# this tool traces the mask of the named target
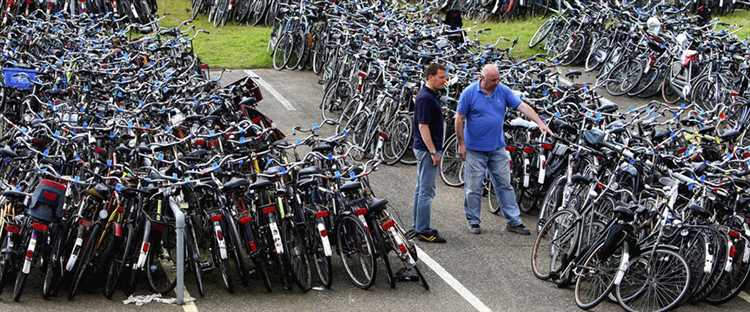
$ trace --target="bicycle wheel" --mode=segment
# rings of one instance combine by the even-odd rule
[[[659,247],[655,250],[647,250],[635,258],[631,259],[622,277],[621,282],[616,284],[615,288],[618,301],[623,308],[628,311],[667,311],[677,305],[688,292],[690,281],[690,269],[686,261],[678,253],[663,247]]]
[[[553,27],[557,21],[555,18],[548,19],[541,25],[530,39],[529,44],[529,48],[533,48],[543,41],[551,31]]]
[[[291,50],[292,41],[293,39],[291,33],[287,33],[282,35],[275,45],[272,56],[272,60],[273,68],[277,70],[281,70],[285,68],[289,61]]]
[[[576,247],[580,224],[578,221],[578,215],[575,211],[566,209],[556,213],[547,221],[538,234],[534,242],[532,249],[531,259],[532,273],[539,279],[546,280],[564,270],[574,253]]]
[[[252,4],[250,15],[250,18],[248,22],[251,26],[255,26],[259,24],[263,20],[263,16],[266,10],[267,6],[267,0],[255,0]]]
[[[563,193],[566,182],[566,177],[562,175],[554,179],[545,193],[542,206],[539,212],[539,220],[537,226],[537,232],[539,233],[546,222],[558,209],[562,205]]]
[[[295,284],[304,292],[309,291],[312,287],[312,277],[311,266],[309,261],[307,248],[306,248],[304,239],[301,235],[300,230],[293,224],[291,219],[286,219],[282,225],[282,230],[285,234],[284,236],[284,250],[287,251],[285,254],[290,265]]]
[[[456,136],[453,134],[448,139],[444,145],[444,151],[440,161],[440,176],[444,183],[449,186],[456,187],[463,185],[463,178],[462,180],[464,162],[460,158]]]
[[[390,152],[399,163],[403,158],[407,151],[411,149],[412,129],[411,119],[407,113],[399,113],[392,125],[392,130],[390,130],[390,143],[386,146],[391,150]]]
[[[0,290],[0,294],[2,294],[5,283],[5,279],[11,272],[13,265],[12,261],[13,261],[11,250],[8,246],[8,238],[6,237],[7,233],[5,230],[0,230],[2,233],[0,236]]]
[[[115,259],[108,264],[107,272],[107,276],[105,281],[104,294],[108,299],[111,299],[116,289],[124,269],[124,265],[129,255],[133,253],[135,247],[134,238],[135,236],[133,224],[128,223],[124,228],[125,235],[124,244],[124,248],[122,249],[120,257]]]
[[[293,70],[297,68],[302,62],[305,55],[306,47],[306,38],[305,34],[301,31],[296,31],[291,33],[292,39],[292,43],[290,47],[290,52],[289,59],[285,66],[286,69]]]
[[[192,270],[198,292],[201,297],[205,297],[205,287],[203,279],[203,274],[201,264],[201,259],[199,246],[195,237],[194,227],[191,222],[190,226],[186,226],[185,232],[186,238],[185,237],[186,251],[186,258],[188,262],[188,267]]]
[[[342,262],[351,282],[356,286],[362,289],[369,289],[374,283],[377,266],[375,260],[375,255],[373,242],[369,232],[358,218],[350,214],[344,216],[337,222],[336,233],[337,248]]]
[[[157,241],[151,245],[147,255],[145,268],[147,280],[152,291],[164,295],[172,291],[176,285],[176,275],[175,250],[174,241],[170,241],[169,237],[174,238],[166,233],[162,233],[159,237],[155,238]],[[163,231],[169,232],[168,228]]]
[[[732,243],[728,253],[731,259],[731,263],[725,267],[725,272],[719,282],[704,300],[712,304],[722,304],[727,302],[739,294],[744,289],[748,282],[750,274],[750,246],[750,240],[738,230],[729,230],[729,236]]]
[[[44,272],[42,291],[44,299],[53,296],[54,296],[56,292],[61,279],[63,270],[60,261],[60,256],[63,245],[63,239],[62,239],[64,231],[61,224],[56,224],[50,227],[50,233],[54,238],[51,242],[46,255],[45,254],[45,259],[49,259],[49,261],[45,261],[42,268],[42,272]],[[1,278],[0,283],[2,283]]]
[[[14,287],[14,292],[13,297],[15,302],[19,302],[24,290],[25,286],[29,273],[24,273],[24,270],[22,268],[17,271]],[[30,240],[31,242],[32,235],[36,235],[36,233],[32,234],[25,234],[24,237],[22,246],[29,246]],[[34,258],[30,259],[30,261],[33,269]],[[37,255],[39,251],[41,246],[37,246],[36,253]],[[29,229],[25,229],[27,230],[23,232],[36,232]],[[20,258],[21,261],[25,261],[24,258]],[[37,238],[37,242],[41,241]],[[22,266],[24,262],[21,263]]]
[[[88,237],[75,266],[75,271],[73,277],[73,281],[68,296],[68,300],[72,300],[77,295],[81,283],[87,270],[92,264],[91,262],[93,257],[94,251],[101,226],[101,223],[96,223],[89,233]]]
[[[595,41],[590,50],[586,58],[585,63],[585,71],[593,71],[598,69],[601,65],[605,63],[609,55],[609,51],[610,43],[609,38],[604,37]]]
[[[612,255],[601,255],[602,249],[606,244],[603,242],[595,247],[585,260],[577,269],[579,270],[575,284],[574,293],[576,304],[579,308],[586,310],[594,308],[606,298],[611,291],[614,285],[614,278],[619,266],[620,258]],[[616,250],[615,254],[619,253]]]
[[[710,80],[708,74],[698,79],[693,85],[690,97],[691,100],[704,110],[708,110],[712,109],[714,105],[718,104],[716,92],[715,83]],[[713,79],[719,79],[718,77]]]
[[[609,80],[606,85],[606,89],[611,95],[616,96],[624,95],[636,86],[640,79],[643,73],[641,62],[635,59],[626,59],[615,67],[607,78]]]
[[[324,248],[323,237],[316,231],[311,231],[310,234],[312,236],[310,240],[315,243],[312,250],[313,259],[318,277],[322,285],[326,288],[330,288],[332,283],[332,265],[331,256],[327,255]]]

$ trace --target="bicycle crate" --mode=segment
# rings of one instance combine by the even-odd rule
[[[66,185],[47,179],[42,179],[39,184],[33,192],[30,204],[27,211],[27,214],[36,219],[47,222],[52,222],[60,220],[63,216],[63,209],[65,197]]]
[[[38,73],[35,69],[10,67],[11,68],[3,68],[2,70],[4,87],[24,91],[33,89],[34,84],[37,80],[37,75]]]

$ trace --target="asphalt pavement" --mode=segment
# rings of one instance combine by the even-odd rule
[[[93,285],[73,301],[66,300],[64,296],[47,300],[41,298],[39,278],[35,277],[21,303],[12,302],[7,289],[0,297],[0,312],[51,311],[61,312],[76,311],[349,311],[576,311],[572,289],[559,289],[549,283],[535,279],[531,272],[529,262],[533,236],[520,236],[505,231],[505,219],[482,210],[482,235],[473,235],[468,232],[463,207],[463,189],[448,187],[438,180],[437,195],[433,203],[432,224],[449,241],[445,244],[417,243],[423,251],[420,267],[430,285],[430,291],[424,290],[419,283],[399,282],[396,289],[388,288],[382,270],[378,272],[376,286],[366,291],[356,288],[348,281],[341,262],[334,256],[334,282],[331,290],[313,290],[305,294],[298,290],[286,291],[276,284],[273,293],[267,293],[258,282],[246,289],[238,286],[234,294],[226,293],[215,273],[207,276],[207,295],[188,305],[180,306],[153,303],[140,307],[122,304],[123,294],[118,292],[114,301],[105,299],[97,285]],[[221,81],[227,83],[248,75],[258,75],[263,82],[265,98],[259,106],[260,110],[273,119],[277,127],[289,135],[293,126],[308,127],[321,119],[318,107],[322,94],[322,87],[317,83],[318,77],[309,72],[257,70],[251,71],[227,71]],[[404,226],[411,227],[415,169],[411,166],[399,165],[392,167],[383,165],[370,177],[376,195],[389,200],[389,210],[399,215]],[[682,306],[679,311],[750,311],[750,296],[745,295],[745,299],[737,298],[719,307],[703,304]],[[606,302],[593,310],[598,311],[622,311],[618,305]],[[644,100],[612,98],[616,102],[628,102],[622,106],[639,105]],[[186,282],[189,293],[195,295],[193,279],[187,274]],[[523,220],[529,226],[535,224],[536,217],[524,215]],[[333,129],[324,128],[323,133],[332,133]]]

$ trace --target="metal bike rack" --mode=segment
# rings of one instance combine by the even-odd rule
[[[175,217],[176,245],[177,250],[176,269],[176,287],[175,289],[177,304],[181,305],[184,304],[184,293],[185,289],[184,278],[184,272],[185,244],[184,239],[185,219],[185,215],[174,198],[170,197],[170,207]]]

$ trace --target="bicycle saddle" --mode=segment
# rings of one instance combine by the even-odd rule
[[[690,204],[687,208],[690,212],[700,217],[706,218],[710,216],[711,214],[708,210],[701,206],[694,203]]]
[[[332,151],[333,147],[329,144],[326,142],[320,142],[320,143],[313,147],[312,150],[316,152],[323,153],[325,153],[324,154],[329,152]]]
[[[224,184],[222,190],[225,191],[233,191],[246,186],[249,185],[249,181],[247,179],[235,177],[232,177],[228,182]]]
[[[565,78],[566,77],[569,79],[575,79],[579,78],[582,74],[582,72],[581,71],[573,70],[575,71],[571,71],[565,74]]]
[[[346,192],[353,192],[358,190],[361,189],[361,183],[354,181],[356,182],[348,182],[341,186],[340,189],[341,191]]]
[[[274,185],[273,182],[263,177],[259,177],[256,181],[248,186],[248,188],[255,190],[264,189],[268,188]]]
[[[731,129],[721,134],[720,135],[719,137],[724,141],[731,141],[735,139],[741,132],[740,133],[739,129]]]
[[[604,137],[605,133],[602,131],[598,129],[592,129],[584,132],[583,136],[586,143],[592,146],[596,146],[601,145],[604,141]]]
[[[311,166],[309,167],[303,168],[303,169],[299,171],[298,175],[301,177],[309,175],[319,174],[320,173],[320,169],[316,166]]]
[[[15,201],[23,202],[26,198],[28,194],[11,190],[3,191],[2,195],[10,200]]]
[[[368,212],[371,214],[376,214],[384,209],[388,203],[388,199],[373,198],[371,202],[369,204]]]

